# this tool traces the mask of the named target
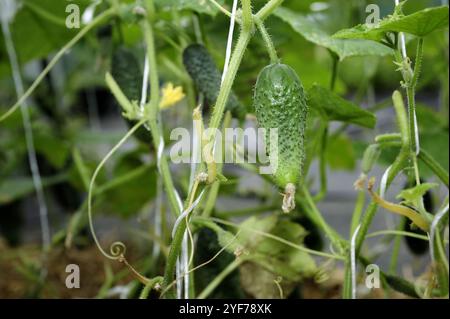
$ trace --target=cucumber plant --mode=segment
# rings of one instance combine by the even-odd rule
[[[0,129],[11,138],[0,139],[1,149],[10,150],[21,142],[14,132],[14,113],[39,87],[63,56],[91,55],[90,49],[108,51],[89,31],[107,26],[111,31],[111,53],[99,55],[96,72],[92,72],[92,63],[84,71],[93,75],[92,83],[108,88],[129,124],[127,131],[94,169],[90,164],[101,149],[96,147],[89,154],[78,136],[72,138],[74,167],[56,180],[71,183],[88,194],[65,228],[54,235],[52,249],[60,244],[71,250],[73,240],[84,236],[81,230],[89,226],[96,245],[103,257],[120,263],[133,280],[128,296],[146,298],[203,298],[219,296],[281,298],[305,296],[304,281],[311,278],[321,290],[336,268],[343,268],[345,275],[339,285],[342,298],[365,297],[363,269],[358,272],[357,265],[372,266],[379,254],[387,255],[391,260],[379,270],[381,286],[387,297],[399,293],[416,298],[448,298],[448,168],[442,150],[449,151],[446,142],[437,148],[429,147],[448,137],[448,119],[416,102],[416,91],[437,86],[432,72],[448,72],[448,61],[437,62],[436,52],[449,49],[440,40],[433,44],[433,37],[441,37],[448,24],[448,6],[410,9],[409,2],[397,4],[392,13],[374,25],[363,24],[349,29],[336,30],[343,9],[353,13],[360,8],[353,2],[329,1],[329,8],[319,12],[300,12],[297,2],[278,0],[234,0],[231,7],[224,1],[107,0],[95,9],[100,11],[55,54],[32,84],[13,106],[0,114]],[[155,207],[150,232],[132,239],[153,246],[136,261],[123,242],[114,242],[107,251],[103,238],[97,237],[93,211],[122,210],[131,201],[144,199],[148,190],[148,204],[135,213],[145,217],[150,206]],[[233,126],[266,128],[265,143],[269,159],[274,165],[272,175],[260,175],[262,181],[246,189],[242,174],[257,175],[261,163],[236,163],[233,168],[215,162],[216,137]],[[336,195],[328,191],[329,177],[336,168],[357,171],[357,164],[362,169],[355,183],[355,205],[346,237],[327,212],[339,205],[324,205]],[[167,154],[170,130],[179,122],[201,121],[194,144],[209,156],[187,169],[171,166]],[[17,150],[0,157],[5,173],[0,174],[0,206],[9,207],[31,193],[34,186],[14,179],[24,168],[9,163],[24,154]],[[426,272],[411,278],[397,272],[404,238],[415,252],[428,256]],[[379,62],[359,81],[346,81],[340,72],[356,59]],[[152,147],[132,146],[132,160],[123,165],[106,166],[133,135]],[[53,24],[61,20],[58,13],[27,0],[23,11]],[[401,217],[387,229],[371,233],[371,225],[378,210]],[[396,75],[401,78],[395,86],[383,86],[384,90],[392,92],[386,100],[376,103],[371,97],[373,89],[393,80]],[[395,115],[394,132],[385,132],[385,126],[376,124],[380,110]],[[109,269],[107,282],[99,291],[99,297],[122,280],[121,276],[112,276]],[[241,205],[238,201],[250,196],[257,206],[223,211],[223,207]],[[37,151],[50,158],[54,153],[46,139],[38,144]],[[443,76],[442,81],[442,114],[448,111],[448,90]],[[400,177],[409,186],[395,194],[393,186]],[[374,237],[381,238],[377,251],[365,241]],[[43,116],[37,111],[32,118],[38,129]],[[78,80],[75,75],[69,86],[90,86]],[[217,58],[225,47],[223,73]],[[233,291],[223,281],[232,277]],[[20,14],[17,18],[17,33],[21,33]],[[132,181],[139,181],[142,187],[130,187]],[[28,53],[19,51],[19,55],[25,62]],[[365,94],[368,101],[366,108],[361,107]],[[277,140],[271,137],[272,129],[277,130]],[[221,205],[231,197],[233,205]],[[213,133],[206,137],[202,135],[208,128]],[[411,55],[411,46],[415,44],[417,53]],[[385,173],[374,177],[384,165]],[[204,102],[213,110],[205,113]],[[339,187],[352,187],[339,180]],[[382,68],[384,61],[390,61],[389,67]],[[239,36],[235,37],[234,27],[239,28]],[[427,52],[428,39],[433,47]],[[434,205],[429,205],[431,193]]]

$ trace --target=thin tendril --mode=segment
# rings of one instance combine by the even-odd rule
[[[120,260],[124,255],[126,251],[126,246],[121,242],[114,242],[110,247],[110,253],[107,253],[101,246],[95,231],[93,223],[92,212],[92,199],[94,191],[95,181],[100,171],[112,155],[126,142],[128,138],[134,134],[134,132],[146,122],[146,119],[143,119],[133,126],[125,135],[109,152],[102,160],[99,164],[95,170],[90,182],[88,194],[88,217],[91,233],[96,245],[101,253],[107,258],[113,260]]]

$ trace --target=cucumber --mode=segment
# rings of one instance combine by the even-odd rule
[[[141,97],[142,83],[143,75],[138,60],[132,51],[126,47],[120,46],[113,53],[111,64],[111,74],[127,98],[131,101],[139,102]],[[133,135],[140,141],[151,146],[152,145],[149,133],[144,127],[140,127]],[[133,126],[138,122],[125,119],[129,127]]]
[[[139,101],[141,96],[142,82],[142,72],[139,64],[136,57],[131,50],[124,47],[118,47],[114,52],[112,57],[111,68],[111,73],[117,83],[120,87],[127,98],[131,101]]]
[[[221,86],[221,74],[216,65],[212,57],[204,46],[200,44],[192,44],[185,48],[183,55],[183,63],[185,68],[195,84],[198,91],[203,94],[208,104],[212,105],[216,102]],[[233,92],[230,92],[226,107],[227,110],[231,111],[233,116],[241,120],[245,118],[245,109]]]
[[[265,67],[258,76],[254,92],[254,105],[259,126],[266,129],[266,133],[265,138],[267,150],[270,157],[278,155],[278,165],[273,175],[276,183],[281,187],[286,189],[294,187],[295,193],[295,186],[301,178],[305,151],[305,135],[308,107],[303,87],[299,78],[294,70],[290,67],[283,64],[277,63]],[[269,137],[269,133],[271,128],[278,128],[278,154],[274,154],[270,154],[271,150]]]

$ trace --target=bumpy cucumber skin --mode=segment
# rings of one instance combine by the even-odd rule
[[[129,49],[125,47],[118,47],[113,54],[111,62],[111,73],[117,83],[127,98],[131,101],[139,102],[141,97],[142,83],[143,74],[142,73],[141,68],[137,59],[133,52]],[[150,146],[154,145],[151,142],[150,136],[147,130],[143,127],[140,127],[133,135],[140,141]],[[129,127],[136,125],[137,121],[126,120]]]
[[[221,86],[221,75],[212,57],[204,46],[199,44],[191,44],[183,51],[183,63],[186,69],[196,86],[198,91],[202,93],[209,104],[212,105],[216,102]],[[245,119],[245,108],[240,103],[236,95],[231,91],[225,108],[230,111],[234,117],[241,119]]]
[[[124,47],[118,47],[114,52],[111,63],[111,73],[114,78],[119,86],[122,90],[126,97],[131,101],[139,101],[141,96],[142,80],[142,75],[140,66],[135,56],[132,51]]]
[[[257,79],[254,94],[254,105],[259,126],[266,129],[266,147],[271,158],[275,154],[270,154],[269,129],[274,128],[278,128],[278,167],[274,174],[275,180],[279,186],[283,188],[289,183],[296,185],[302,174],[305,149],[304,151],[306,124],[308,111],[308,107],[303,87],[301,82],[295,71],[290,67],[283,64],[277,63],[265,67],[260,73]]]

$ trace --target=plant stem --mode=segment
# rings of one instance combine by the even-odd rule
[[[446,186],[448,189],[449,187],[449,175],[447,171],[429,154],[425,150],[421,149],[419,155],[418,154],[419,159],[423,161],[423,163],[427,165],[436,175]]]
[[[332,71],[330,85],[330,90],[333,91],[334,91],[336,83],[338,72],[339,60],[338,56],[334,53],[331,53],[332,57]]]
[[[211,3],[219,10],[226,15],[226,16],[231,17],[231,12],[230,12],[219,4],[216,0],[207,0]]]
[[[232,56],[230,62],[229,67],[221,87],[213,112],[209,125],[209,129],[213,130],[210,135],[208,143],[213,143],[216,138],[217,130],[221,122],[227,101],[236,75],[251,36],[251,30],[247,30],[242,26],[240,35]],[[208,178],[209,182],[214,182],[217,174],[216,170],[216,166],[213,160],[213,162],[208,163]],[[211,159],[213,159],[213,154],[211,154]]]
[[[232,262],[218,275],[211,281],[197,297],[197,299],[204,299],[208,297],[226,277],[230,274],[242,264],[245,260],[244,258],[240,258],[236,259]]]
[[[157,118],[159,110],[159,81],[153,30],[151,23],[146,19],[141,24],[146,42],[150,69],[149,75],[151,92],[148,108],[149,115],[148,126],[150,130],[155,148],[158,149],[162,138],[161,129],[157,122]],[[160,171],[167,194],[171,209],[172,212],[177,216],[181,213],[175,191],[174,185],[167,160],[166,156],[162,155],[159,162]]]
[[[263,22],[257,20],[256,23],[257,26],[265,43],[268,52],[270,57],[270,60],[271,64],[279,63],[279,59],[274,45],[270,35],[265,27]]]
[[[247,31],[249,31],[252,29],[253,25],[253,17],[251,4],[251,0],[241,0],[242,6],[242,28]]]
[[[270,0],[270,1],[266,3],[266,5],[262,8],[261,8],[259,12],[255,15],[258,20],[263,21],[269,16],[272,14],[275,9],[281,5],[284,0]]]
[[[209,217],[214,209],[220,188],[220,181],[216,180],[212,185],[209,191],[205,206],[202,213],[202,216]],[[223,124],[223,136],[225,136],[225,132],[226,128],[230,127],[232,119],[231,113],[227,112],[224,119]],[[222,173],[223,167],[223,161],[220,162],[222,163],[218,163],[216,168],[218,173]],[[222,150],[226,153],[225,147],[226,143],[224,138],[222,141]]]
[[[320,187],[320,190],[318,194],[314,197],[314,201],[319,201],[324,198],[327,192],[327,160],[326,153],[328,138],[329,138],[328,133],[328,123],[325,123],[323,129],[320,147],[319,164]]]
[[[229,211],[224,211],[218,212],[214,215],[220,218],[242,217],[250,215],[255,215],[261,213],[279,210],[279,204],[275,204],[277,205],[267,205],[256,207],[246,208],[237,210]]]
[[[364,241],[368,230],[377,210],[378,205],[373,201],[372,201],[367,208],[365,214],[361,223],[361,227],[358,233],[356,240],[356,255],[358,256],[360,250]],[[391,166],[386,183],[386,190],[388,189],[394,179],[399,173],[403,168],[409,156],[409,152],[403,150]]]
[[[354,232],[358,225],[360,221],[364,206],[365,202],[365,190],[362,190],[358,191],[358,192],[354,210],[352,216],[350,231],[350,237]]]
[[[116,8],[114,7],[105,11],[96,17],[92,22],[87,25],[65,45],[60,49],[49,63],[45,68],[39,75],[29,88],[18,100],[7,112],[0,116],[0,123],[14,113],[27,99],[44,79],[57,62],[62,58],[67,51],[71,48],[91,30],[103,21],[115,15],[116,13]]]
[[[324,232],[335,246],[339,248],[343,248],[342,245],[344,241],[339,234],[330,227],[326,222],[320,212],[317,208],[315,203],[309,192],[309,191],[305,185],[300,188],[302,188],[302,193],[310,209],[305,208],[305,213],[311,220],[314,224],[324,231]]]
[[[395,275],[397,271],[398,259],[401,244],[402,236],[396,236],[395,240],[394,238],[394,243],[392,252],[391,259],[389,266],[389,274],[391,275]],[[403,230],[406,220],[405,218],[401,218],[400,222],[397,228],[398,232],[399,231]]]

